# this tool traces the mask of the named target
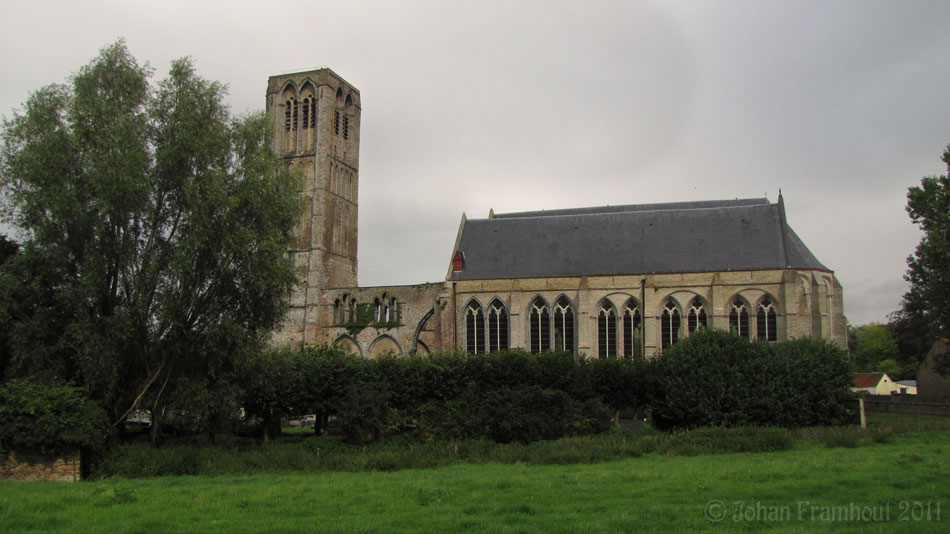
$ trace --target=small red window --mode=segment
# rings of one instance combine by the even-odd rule
[[[464,260],[464,254],[460,251],[456,251],[452,261],[452,268],[453,272],[459,272],[463,270]]]

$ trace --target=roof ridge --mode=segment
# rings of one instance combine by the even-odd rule
[[[678,202],[635,204],[595,206],[576,208],[557,208],[549,210],[534,210],[502,213],[494,212],[490,218],[495,219],[528,218],[554,217],[588,215],[602,215],[622,213],[641,213],[671,211],[689,211],[734,208],[743,208],[774,205],[765,197],[756,198]]]

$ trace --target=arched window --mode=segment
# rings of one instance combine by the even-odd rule
[[[336,95],[336,107],[334,115],[334,132],[337,136],[340,134],[342,118],[343,96],[342,88],[338,88]]]
[[[484,338],[484,314],[479,304],[473,300],[466,308],[465,314],[466,328],[466,351],[472,354],[485,353]]]
[[[566,297],[562,296],[556,302],[554,308],[554,350],[563,350],[575,353],[574,338],[574,314],[570,302]]]
[[[315,93],[312,85],[308,82],[303,87],[300,94],[302,106],[300,127],[303,129],[303,150],[308,151],[313,150],[316,118],[316,102]]]
[[[776,315],[775,308],[770,298],[767,295],[760,303],[757,310],[757,339],[773,342],[777,341],[776,320]]]
[[[691,302],[688,314],[688,332],[691,334],[700,328],[707,328],[707,317],[702,300],[698,296],[691,301]]]
[[[676,305],[672,300],[668,300],[664,307],[661,317],[661,334],[662,338],[661,343],[662,349],[677,343],[681,321],[680,313]]]
[[[295,115],[296,105],[295,100],[293,96],[289,96],[285,101],[285,131],[291,131],[296,129]]]
[[[509,329],[507,312],[501,302],[496,299],[489,305],[488,312],[488,348],[489,352],[508,349],[509,341],[508,333]]]
[[[343,118],[343,138],[348,140],[349,136],[350,116],[352,115],[353,107],[353,101],[351,95],[347,95],[345,105],[345,110]]]
[[[334,324],[343,324],[343,315],[341,303],[340,299],[336,299],[334,302],[333,314],[333,318]]]
[[[302,128],[307,129],[311,129],[311,104],[312,100],[308,95],[303,99],[302,122]]]
[[[625,306],[622,320],[623,324],[624,354],[625,358],[642,358],[642,333],[641,314],[636,304],[631,300]]]
[[[731,306],[729,318],[729,327],[730,331],[739,336],[748,339],[749,337],[749,315],[747,307],[741,298],[736,298],[733,302]]]
[[[296,151],[297,147],[297,138],[296,134],[298,126],[297,124],[298,112],[297,96],[294,87],[288,86],[284,91],[283,95],[284,109],[284,152],[291,152]]]
[[[356,299],[351,299],[349,303],[348,310],[348,318],[347,322],[354,322],[356,319],[355,311],[356,309]]]
[[[375,298],[374,301],[374,322],[380,322],[382,315],[381,308],[381,304],[379,298]]]
[[[550,349],[550,316],[545,303],[541,297],[537,297],[531,305],[529,315],[529,348],[531,353],[538,353],[546,351]]]
[[[598,315],[598,353],[600,358],[613,357],[617,357],[616,328],[616,314],[613,306],[610,302],[605,300],[601,306]]]

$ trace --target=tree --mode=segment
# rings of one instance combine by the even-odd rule
[[[913,255],[908,258],[908,270],[904,277],[910,284],[910,289],[904,296],[902,304],[903,313],[920,321],[927,326],[931,343],[936,336],[950,336],[950,180],[947,175],[923,177],[920,185],[908,189],[907,211],[913,222],[920,227],[924,234]],[[941,158],[950,170],[950,145]]]
[[[849,343],[850,354],[858,371],[863,372],[882,371],[880,363],[887,360],[895,360],[898,354],[898,346],[890,330],[884,325],[873,323],[851,329],[854,343]],[[888,365],[889,370],[893,372],[893,366]]]
[[[73,76],[70,85],[52,85],[33,92],[22,111],[3,123],[0,176],[6,219],[20,229],[22,251],[0,266],[0,300],[11,320],[11,354],[5,376],[58,377],[83,387],[117,423],[134,408],[151,408],[156,430],[168,395],[178,387],[184,392],[200,384],[227,392],[236,353],[259,345],[282,318],[285,299],[296,276],[284,250],[299,213],[297,181],[272,153],[268,122],[262,113],[233,119],[224,103],[225,86],[198,77],[189,58],[173,61],[167,78],[151,86],[151,68],[138,65],[121,41],[101,50],[99,56]]]

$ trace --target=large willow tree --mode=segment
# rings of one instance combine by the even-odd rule
[[[7,221],[18,228],[22,251],[0,267],[0,321],[5,322],[10,352],[2,376],[66,380],[84,387],[117,423],[134,408],[153,409],[155,419],[167,411],[205,422],[234,395],[230,371],[236,353],[261,342],[280,320],[295,273],[284,251],[299,211],[295,180],[272,154],[267,121],[262,113],[234,119],[225,104],[225,86],[199,78],[188,58],[173,62],[166,79],[151,85],[151,69],[139,65],[121,42],[105,48],[66,85],[53,85],[37,90],[11,119],[4,121],[0,184]]]

